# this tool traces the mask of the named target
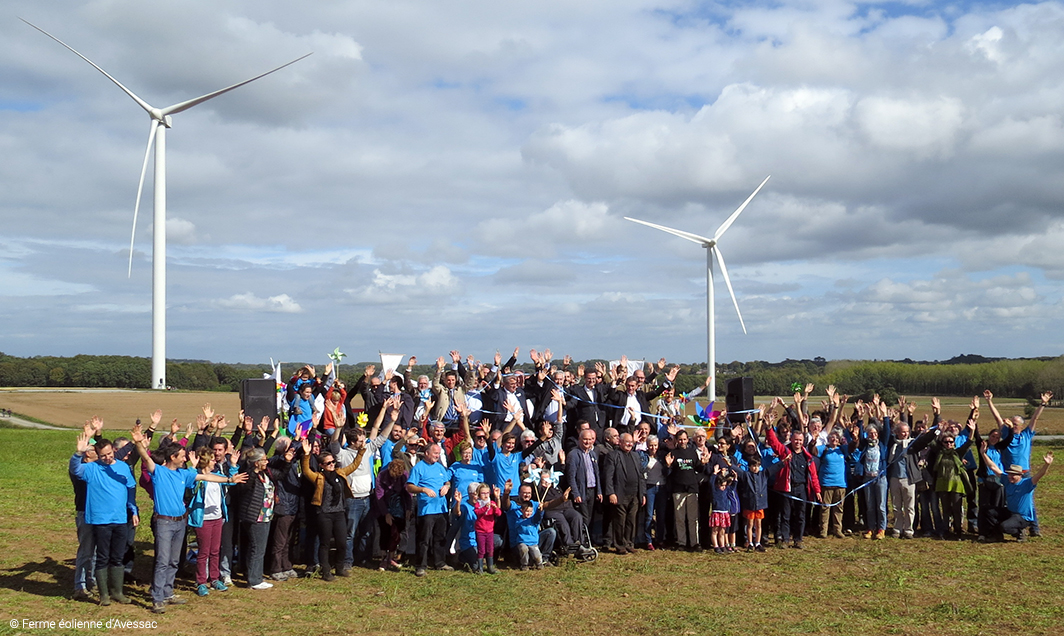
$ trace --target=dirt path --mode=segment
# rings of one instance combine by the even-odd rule
[[[48,424],[44,424],[23,419],[16,416],[6,416],[1,418],[0,417],[0,422],[6,422],[20,427],[47,430],[72,430],[67,428],[55,426]]]

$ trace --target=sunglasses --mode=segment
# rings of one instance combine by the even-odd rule
[[[328,461],[321,464],[324,466],[330,466],[335,465],[335,461]]]

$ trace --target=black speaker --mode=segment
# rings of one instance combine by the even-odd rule
[[[738,411],[748,411],[754,408],[753,378],[748,377],[741,377],[726,381],[726,403],[729,423],[745,423],[746,414]]]
[[[240,395],[241,406],[246,417],[250,416],[256,428],[264,415],[269,417],[271,421],[270,428],[272,428],[272,420],[278,416],[277,401],[277,386],[275,380],[271,378],[265,379],[246,379],[242,381]]]

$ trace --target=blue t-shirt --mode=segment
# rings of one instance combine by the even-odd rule
[[[1007,470],[1011,464],[1015,464],[1020,466],[1026,471],[1030,470],[1030,460],[1032,439],[1035,433],[1028,427],[1018,434],[1014,435],[1008,447],[1001,454],[1001,458],[1005,465],[999,467],[1003,470]],[[1004,427],[1002,430],[1002,437],[1007,436],[1008,432]]]
[[[847,451],[843,445],[831,449],[823,444],[817,447],[820,463],[818,469],[818,475],[821,487],[846,488],[846,478],[847,468],[846,459]]]
[[[471,548],[476,548],[477,544],[475,531],[476,513],[468,498],[464,498],[460,505],[461,513],[461,529],[458,535],[458,544],[460,550],[465,550]]]
[[[1003,485],[1005,491],[1007,507],[1012,512],[1021,516],[1027,521],[1034,522],[1035,518],[1035,514],[1033,496],[1035,485],[1031,478],[1025,476],[1021,481],[1015,484],[1006,478]]]
[[[155,514],[173,517],[179,517],[184,515],[186,511],[184,500],[186,490],[194,487],[196,480],[196,471],[188,468],[176,469],[171,469],[157,463],[152,473],[153,499],[155,506]]]
[[[438,496],[430,497],[423,493],[417,493],[417,509],[419,515],[438,514],[443,514],[447,512],[447,498],[438,495],[440,491],[449,478],[449,472],[441,462],[429,463],[425,461],[419,461],[411,470],[407,483],[419,487],[428,488],[434,491]]]
[[[484,477],[483,465],[479,464],[474,461],[469,464],[461,463],[455,463],[451,465],[449,469],[452,486],[452,492],[461,494],[463,498],[470,498],[468,490],[471,483],[484,483]]]
[[[392,460],[393,451],[396,444],[394,441],[389,438],[380,446],[381,464],[379,470],[382,470],[388,466]]]
[[[76,454],[70,459],[69,472],[87,484],[85,512],[85,522],[92,525],[123,524],[127,522],[128,513],[138,514],[135,502],[135,492],[136,484],[129,465],[121,461],[106,465],[99,461],[86,463],[82,461],[82,456]]]
[[[531,517],[525,518],[523,510],[517,502],[512,502],[507,514],[509,526],[510,544],[511,548],[522,543],[528,546],[537,546],[539,542],[539,527],[542,516],[538,502],[532,501],[533,513]]]
[[[520,477],[520,466],[522,457],[520,452],[514,451],[507,456],[502,453],[497,444],[495,444],[495,454],[494,458],[490,463],[492,470],[494,479],[494,483],[501,491],[505,491],[505,483],[508,479],[512,481],[511,491],[505,494],[512,496],[516,495],[521,482]]]

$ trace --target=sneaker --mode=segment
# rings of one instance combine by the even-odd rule
[[[521,565],[519,569],[522,572],[527,572],[529,568],[528,567],[527,565]]]
[[[322,575],[321,579],[328,582],[330,581],[334,581],[336,577],[335,577],[331,569],[326,571]]]
[[[257,590],[264,590],[272,588],[273,586],[270,582],[263,581],[255,585],[249,587],[252,589]]]
[[[767,552],[765,548],[762,544],[758,543],[754,548],[755,551],[758,552],[762,553]]]
[[[436,568],[435,569],[439,571],[454,571],[453,567],[445,564]]]
[[[166,603],[169,605],[182,605],[187,603],[187,599],[180,597],[176,595],[173,595],[166,599]]]
[[[351,575],[352,567],[349,565],[344,565],[337,574],[342,577],[350,577]]]
[[[646,550],[651,551],[655,551],[655,547],[654,547],[653,543],[648,543],[646,547]]]
[[[233,584],[231,576],[227,575],[225,576],[224,576],[222,580],[225,586],[230,588]]]
[[[543,566],[542,562],[536,562],[532,564],[532,569],[537,570],[542,570]]]
[[[1042,535],[1040,531],[1040,529],[1035,529],[1033,528],[1029,530],[1029,536],[1032,537],[1041,537]]]
[[[152,612],[156,614],[162,614],[166,612],[166,602],[153,602]]]
[[[868,539],[873,539],[874,533],[871,531],[866,531],[862,533],[863,538]]]
[[[1027,541],[1029,535],[1029,531],[1027,528],[1023,528],[1020,532],[1015,535],[1018,542],[1023,542]]]
[[[228,590],[228,586],[221,580],[216,580],[210,585],[217,591],[223,592]]]
[[[885,538],[885,531],[881,529],[877,530],[873,538],[875,540],[881,540]]]
[[[82,601],[86,601],[91,600],[91,597],[85,589],[76,589],[73,595],[73,600]]]
[[[425,568],[421,567],[418,567],[415,572],[415,576],[420,577],[425,577],[427,573]]]
[[[284,581],[288,579],[288,575],[284,572],[279,572],[269,575],[273,580],[278,581]]]
[[[846,535],[842,533],[843,532],[836,530],[831,536],[835,538],[841,539],[845,539]]]
[[[207,584],[199,584],[196,591],[197,595],[202,597],[209,595],[209,588]]]
[[[896,529],[894,530],[893,530],[891,534],[893,538],[897,539],[901,538],[902,532]]]
[[[297,579],[299,575],[298,574],[294,569],[289,569],[284,572],[285,575],[290,579]]]
[[[792,549],[803,549],[803,545],[802,542],[795,542],[791,545]]]
[[[911,531],[902,532],[901,539],[906,540],[910,540],[914,538],[913,532]]]

